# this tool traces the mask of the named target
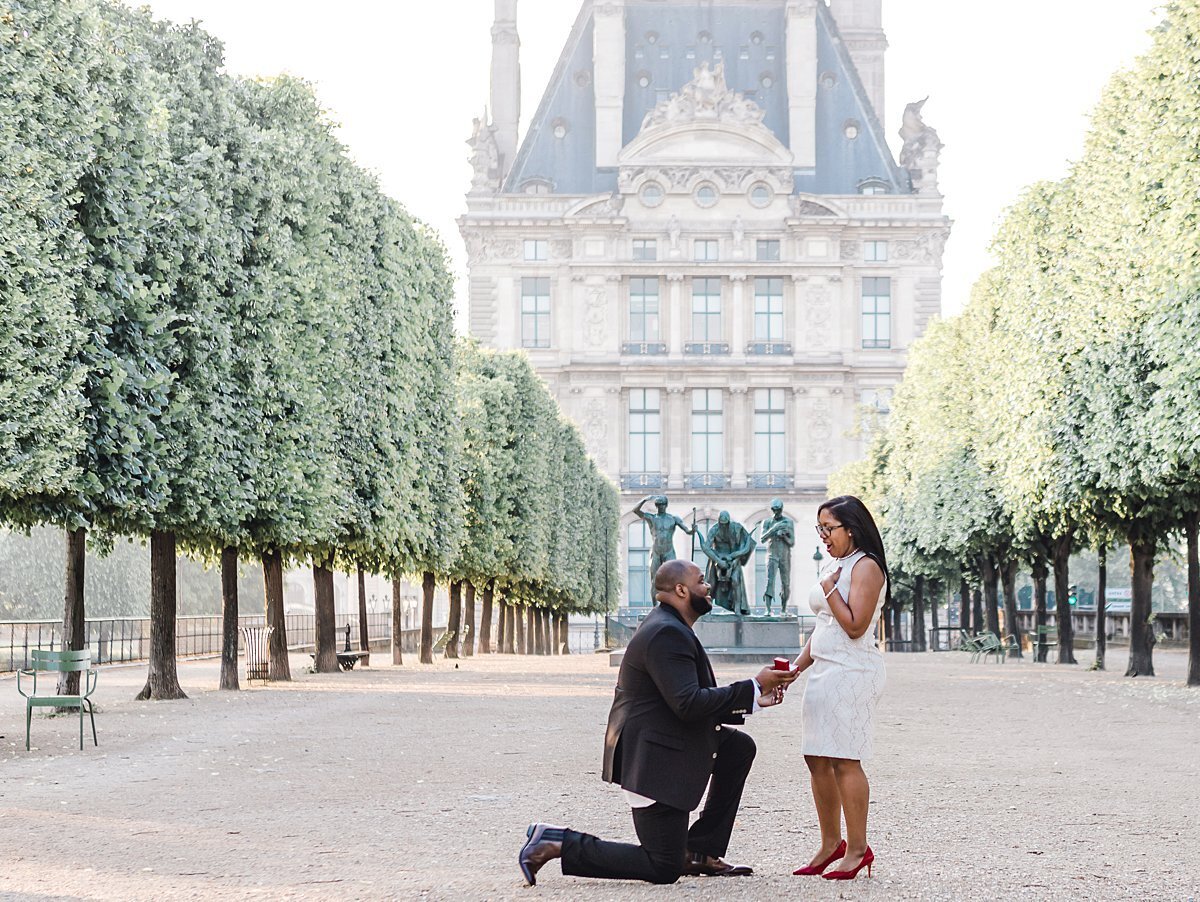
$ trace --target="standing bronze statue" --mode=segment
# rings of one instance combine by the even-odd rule
[[[738,615],[750,613],[746,595],[743,568],[752,555],[757,544],[742,524],[732,521],[728,511],[721,511],[717,523],[710,529],[707,538],[700,537],[701,548],[709,560],[705,581],[712,587],[713,603]]]
[[[668,499],[663,495],[645,497],[636,505],[633,512],[648,523],[653,539],[650,567],[650,582],[653,586],[657,571],[663,562],[675,559],[674,543],[674,532],[676,528],[682,529],[686,534],[694,535],[696,530],[694,525],[690,527],[677,516],[667,513]],[[643,505],[653,499],[657,512],[653,515],[642,510]]]
[[[776,577],[779,581],[780,614],[786,613],[787,604],[790,594],[790,574],[791,552],[795,541],[794,522],[783,514],[783,501],[774,498],[770,506],[774,516],[760,535],[760,540],[768,546],[769,554],[763,602],[769,615],[771,612],[775,595]]]

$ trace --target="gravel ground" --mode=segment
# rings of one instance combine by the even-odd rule
[[[555,862],[544,868],[537,888],[524,888],[515,860],[528,822],[542,818],[616,839],[632,839],[632,823],[618,791],[598,780],[603,729],[616,674],[603,655],[540,659],[498,656],[325,675],[300,674],[306,660],[293,659],[296,682],[235,693],[216,692],[216,662],[181,664],[187,701],[137,703],[145,668],[104,669],[100,677],[99,747],[78,751],[74,716],[35,720],[33,752],[23,751],[23,707],[10,677],[0,685],[0,899],[264,899],[599,900],[833,899],[1194,899],[1200,896],[1200,754],[1200,692],[1182,686],[1186,655],[1158,650],[1159,679],[1125,680],[1120,649],[1111,654],[1109,673],[1024,662],[972,664],[960,653],[891,656],[873,763],[870,840],[877,855],[874,879],[837,884],[789,875],[814,850],[818,835],[799,742],[799,697],[753,718],[747,727],[760,748],[728,858],[755,866],[753,878],[686,878],[672,887],[563,878]],[[751,675],[750,666],[720,668],[721,680]]]

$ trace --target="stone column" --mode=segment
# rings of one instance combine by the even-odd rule
[[[678,490],[684,488],[684,442],[689,432],[689,412],[687,408],[688,394],[683,387],[669,387],[664,394],[663,424],[664,438],[667,445],[668,474],[668,489]]]
[[[730,274],[730,281],[732,285],[732,297],[730,315],[731,321],[731,353],[734,358],[745,358],[746,326],[747,317],[745,295],[745,285],[747,277],[745,273]]]
[[[747,406],[749,402],[747,386],[730,386],[727,400],[728,408],[725,419],[725,427],[726,447],[732,449],[731,488],[738,489],[745,488],[747,480],[747,450],[753,438],[747,438],[749,433]],[[729,441],[729,436],[737,436],[736,441]]]
[[[682,356],[684,339],[684,323],[688,320],[682,304],[682,292],[681,288],[683,279],[682,274],[671,274],[666,277],[668,289],[667,298],[665,302],[660,297],[660,304],[664,304],[669,331],[668,346],[669,354],[673,357],[677,358]]]

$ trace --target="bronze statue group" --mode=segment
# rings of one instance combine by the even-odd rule
[[[653,540],[651,570],[656,603],[624,650],[604,741],[602,779],[620,786],[631,812],[638,843],[612,842],[567,827],[538,822],[529,826],[517,860],[527,884],[534,884],[543,865],[559,858],[563,875],[673,883],[682,876],[748,877],[753,868],[724,861],[740,801],[756,752],[755,742],[738,727],[758,712],[781,705],[790,686],[805,672],[799,731],[820,830],[816,851],[792,874],[848,881],[865,869],[869,877],[875,856],[866,838],[869,784],[861,763],[873,755],[874,713],[887,676],[874,632],[889,591],[886,559],[879,530],[865,504],[850,495],[829,499],[819,507],[815,528],[832,564],[808,593],[815,626],[796,660],[779,659],[750,678],[719,687],[704,648],[692,627],[717,604],[736,615],[749,613],[742,570],[758,545],[750,532],[723,511],[705,536],[668,511],[668,499],[658,496],[641,500],[633,511],[649,524]],[[763,602],[770,612],[777,590],[781,614],[785,614],[790,591],[790,555],[796,528],[777,499],[760,537],[770,550]],[[690,560],[675,560],[673,541],[677,529],[694,536],[708,562],[704,571]],[[695,822],[688,823],[703,797],[704,806]],[[642,510],[653,499],[655,514]]]
[[[783,514],[783,502],[777,498],[771,502],[772,517],[757,541],[743,525],[732,520],[728,511],[720,511],[717,522],[704,536],[697,527],[693,510],[693,522],[690,526],[678,517],[667,512],[668,498],[659,494],[642,499],[634,508],[634,513],[648,524],[653,540],[650,565],[650,581],[653,586],[658,569],[664,562],[675,559],[674,534],[677,529],[692,536],[708,560],[705,578],[711,588],[714,605],[736,614],[750,614],[743,571],[759,543],[765,543],[768,549],[768,563],[763,602],[768,614],[772,613],[778,581],[779,589],[780,613],[785,615],[790,594],[790,560],[795,538],[793,521]],[[643,508],[650,501],[654,501],[656,513],[648,513]]]

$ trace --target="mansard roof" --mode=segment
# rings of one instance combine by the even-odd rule
[[[728,86],[763,109],[763,123],[783,145],[789,145],[785,4],[759,7],[631,2],[626,8],[626,65],[622,144],[628,145],[638,136],[647,113],[691,81],[701,64],[723,64]],[[817,33],[816,166],[795,169],[795,192],[810,194],[856,194],[863,183],[875,179],[894,193],[911,193],[909,174],[897,166],[863,85],[827,6],[817,3]],[[585,1],[503,188],[518,193],[533,179],[547,185],[556,194],[587,195],[613,191],[617,186],[617,169],[596,167],[596,131],[593,60],[593,4]],[[858,124],[858,137],[846,138],[848,123]]]

